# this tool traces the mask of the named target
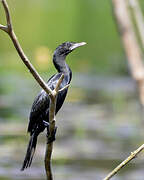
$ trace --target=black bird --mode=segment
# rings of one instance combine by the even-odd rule
[[[31,110],[29,120],[28,131],[30,134],[30,138],[26,154],[21,170],[23,170],[31,165],[34,154],[36,148],[37,140],[38,135],[42,132],[43,132],[46,127],[48,128],[49,116],[49,105],[50,101],[49,96],[44,90],[41,90],[41,91],[37,96],[34,101]],[[53,59],[53,63],[58,72],[58,73],[54,75],[48,80],[47,84],[49,88],[54,89],[58,81],[62,74],[64,74],[64,78],[60,86],[60,89],[64,87],[69,84],[70,84],[72,76],[72,72],[70,68],[65,61],[67,55],[73,51],[75,49],[86,44],[85,42],[78,43],[72,42],[66,42],[58,46],[54,52]],[[66,96],[67,94],[68,88],[67,88],[62,91],[58,93],[56,107],[56,115],[58,111],[59,111],[63,104]]]

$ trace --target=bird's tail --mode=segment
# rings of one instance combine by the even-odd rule
[[[39,136],[35,133],[33,133],[30,138],[29,143],[27,149],[27,150],[23,164],[21,169],[22,171],[27,168],[30,167],[32,162],[36,147],[37,141],[37,136]]]

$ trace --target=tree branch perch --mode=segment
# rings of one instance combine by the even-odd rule
[[[8,5],[6,1],[4,0],[2,0],[2,2],[5,12],[7,23],[7,27],[8,31],[11,31],[12,29],[12,23],[10,14]]]
[[[0,2],[1,2],[5,11],[6,18],[7,24],[6,26],[0,24],[0,29],[8,34],[12,41],[21,59],[26,66],[37,82],[45,92],[49,94],[50,100],[50,104],[49,123],[49,131],[50,133],[48,137],[47,137],[49,141],[49,137],[51,136],[55,129],[55,115],[56,101],[58,93],[58,92],[63,90],[69,86],[69,85],[60,90],[59,90],[61,82],[63,81],[64,75],[62,74],[54,90],[51,90],[40,76],[33,66],[30,62],[28,58],[25,54],[17,38],[13,29],[12,22],[8,5],[6,0],[1,0]],[[53,179],[51,167],[51,158],[53,147],[53,142],[49,143],[48,143],[46,147],[45,160],[45,167],[47,178],[47,180],[51,180]]]

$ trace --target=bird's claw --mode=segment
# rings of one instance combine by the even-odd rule
[[[56,134],[57,128],[56,126],[54,130],[50,135],[49,128],[49,122],[47,122],[43,120],[44,127],[45,126],[47,129],[47,137],[48,141],[47,142],[48,144],[54,141],[55,141],[56,137],[55,138]]]
[[[47,132],[47,141],[48,139],[47,144],[51,143],[56,140],[56,136],[57,128],[56,126],[54,130],[51,134],[50,136],[49,129],[48,127]]]

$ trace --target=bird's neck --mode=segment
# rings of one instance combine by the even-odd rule
[[[53,62],[55,67],[59,73],[67,74],[71,74],[71,70],[67,63],[66,64],[66,60],[65,62],[66,57],[58,57],[54,56],[53,58]]]

